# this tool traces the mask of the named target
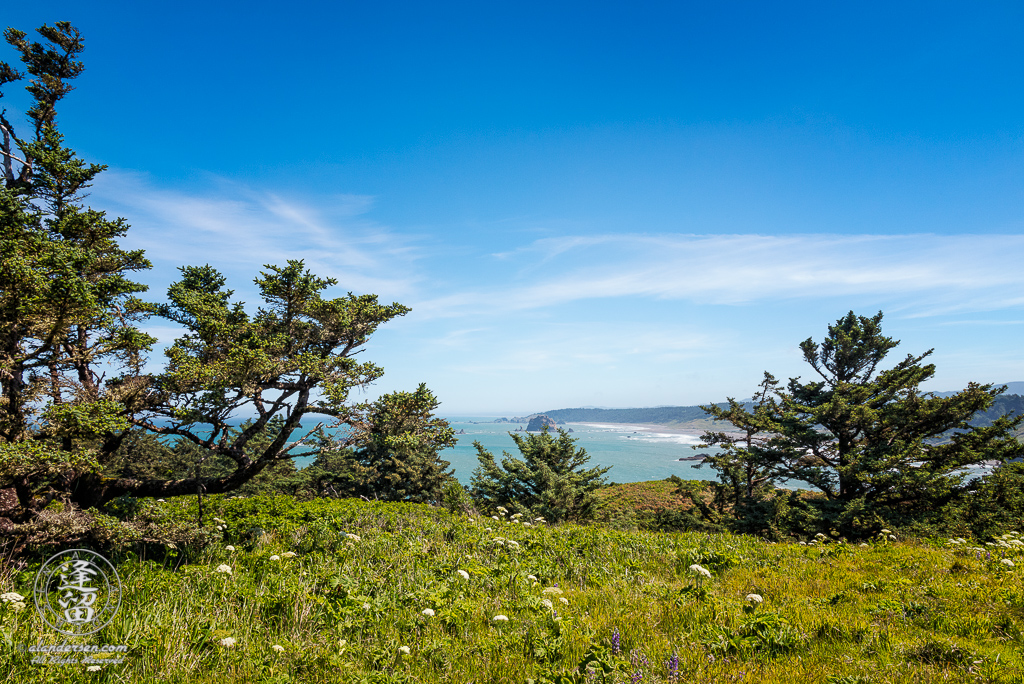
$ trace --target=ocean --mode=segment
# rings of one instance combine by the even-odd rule
[[[590,459],[586,467],[612,467],[604,476],[608,482],[626,483],[664,479],[674,474],[683,479],[717,479],[717,472],[704,466],[694,469],[695,461],[678,461],[680,457],[689,458],[701,453],[717,453],[717,449],[691,448],[700,444],[699,436],[661,432],[650,426],[619,424],[586,424],[570,423],[562,426],[573,430],[571,437],[576,440],[576,446],[585,450]],[[441,453],[441,457],[451,462],[457,480],[468,485],[473,471],[480,465],[473,442],[478,441],[500,461],[504,450],[516,458],[522,458],[509,432],[526,425],[491,422],[494,418],[448,417],[448,421],[456,431],[464,430],[465,434],[457,435],[458,445]]]
[[[604,476],[607,482],[626,483],[666,479],[672,474],[686,480],[718,480],[718,472],[693,460],[680,462],[679,458],[691,458],[700,453],[718,454],[720,449],[701,446],[698,431],[687,434],[662,431],[650,425],[569,423],[561,427],[572,428],[571,437],[576,440],[576,446],[585,450],[590,459],[585,467],[612,467]],[[479,466],[474,441],[478,441],[500,461],[504,450],[517,459],[522,457],[509,433],[525,424],[493,423],[494,417],[444,416],[454,430],[466,432],[457,435],[458,445],[440,452],[441,458],[450,462],[456,478],[464,485],[469,485],[474,470]],[[778,486],[794,489],[810,489],[805,482],[783,481]],[[966,468],[970,476],[989,474],[990,468]],[[313,457],[295,458],[296,468],[302,468],[312,462]]]
[[[700,448],[695,450],[690,447],[700,444],[697,434],[689,435],[660,432],[650,426],[618,424],[581,424],[571,423],[564,426],[573,430],[571,437],[576,440],[576,446],[585,450],[590,458],[585,467],[612,467],[604,476],[608,482],[625,483],[664,479],[674,474],[683,479],[717,479],[717,472],[704,466],[694,468],[697,462],[677,460],[695,456],[699,453],[717,453],[717,449]],[[522,457],[509,433],[524,425],[492,422],[494,417],[445,417],[452,429],[466,433],[456,435],[458,442],[456,446],[442,451],[440,457],[450,462],[456,478],[465,485],[469,484],[474,470],[479,466],[474,441],[479,441],[500,462],[503,450],[518,458]],[[296,468],[302,468],[313,462],[313,457],[295,458]]]

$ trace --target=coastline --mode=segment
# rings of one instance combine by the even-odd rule
[[[595,428],[620,428],[624,431],[633,431],[643,433],[654,433],[682,435],[699,437],[709,429],[700,427],[673,426],[647,423],[636,424],[628,423],[567,422],[566,426],[578,425]],[[731,434],[743,434],[735,431],[724,430],[714,430]]]

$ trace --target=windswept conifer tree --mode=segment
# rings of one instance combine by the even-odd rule
[[[731,406],[729,411],[708,412],[748,432],[752,428],[771,435],[758,446],[743,450],[741,464],[764,473],[808,483],[824,495],[822,525],[856,536],[873,531],[885,520],[910,520],[937,510],[961,494],[967,468],[991,461],[1001,464],[1024,454],[1024,447],[1012,434],[1024,416],[998,418],[985,427],[972,427],[968,422],[976,413],[987,410],[1004,389],[976,383],[950,397],[938,397],[920,390],[920,385],[935,375],[935,365],[922,363],[934,350],[907,357],[885,371],[880,364],[899,343],[881,333],[882,312],[870,318],[849,313],[828,328],[828,335],[820,345],[809,338],[800,344],[804,358],[820,379],[806,382],[791,378],[785,391],[775,388],[765,375],[774,396],[759,416]],[[722,473],[731,479],[731,463]]]
[[[523,435],[509,432],[523,458],[516,458],[505,451],[500,465],[496,463],[494,455],[484,449],[482,444],[474,442],[478,455],[479,467],[474,471],[471,483],[471,492],[474,499],[486,508],[505,506],[524,514],[539,516],[550,522],[590,520],[596,514],[598,500],[595,491],[606,484],[602,477],[611,467],[582,469],[590,458],[582,448],[576,449],[576,440],[559,428],[557,440],[545,428],[541,433]]]
[[[2,513],[15,522],[28,521],[55,498],[87,509],[123,495],[160,497],[231,491],[291,458],[315,453],[330,424],[372,425],[391,430],[385,438],[368,429],[358,447],[378,454],[381,444],[424,456],[447,444],[444,423],[428,416],[437,401],[421,386],[414,407],[401,421],[387,421],[404,395],[352,407],[349,392],[382,376],[379,366],[353,358],[379,326],[410,311],[406,306],[380,304],[372,294],[327,298],[322,293],[338,281],[313,275],[300,260],[266,268],[255,280],[263,304],[252,314],[234,297],[223,276],[210,266],[187,266],[168,291],[166,304],[147,304],[137,297],[147,289],[129,277],[151,266],[141,251],[123,251],[116,241],[125,235],[127,224],[83,205],[84,191],[104,167],[82,161],[65,143],[57,127],[57,104],[74,89],[69,83],[85,69],[78,57],[84,45],[78,30],[65,21],[38,29],[43,42],[29,42],[24,32],[9,28],[4,35],[32,76],[27,89],[34,103],[25,114],[29,133],[21,136],[5,110],[0,114],[2,183],[0,196],[0,489],[12,490],[18,503]],[[142,434],[190,446],[190,470],[170,473],[125,462],[122,444],[132,445],[136,453],[158,454],[167,448]],[[146,356],[156,340],[139,328],[152,315],[181,325],[185,332],[166,350],[167,364],[162,373],[145,372]],[[0,63],[0,90],[26,76],[6,63]],[[211,475],[198,466],[207,461],[219,463]],[[394,480],[385,464],[380,470],[394,489]],[[253,418],[237,429],[237,417]],[[312,417],[320,426],[302,425]]]

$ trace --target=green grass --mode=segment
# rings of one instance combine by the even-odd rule
[[[687,499],[675,493],[676,485],[666,480],[617,484],[596,491],[604,509],[614,517],[629,513],[655,513],[662,510],[679,511],[691,509],[693,504]]]
[[[81,666],[33,665],[18,644],[62,643],[32,612],[0,608],[0,682],[441,682],[629,682],[638,671],[644,682],[1024,682],[1024,582],[1024,546],[986,547],[983,553],[937,540],[920,542],[879,540],[867,546],[772,544],[746,536],[626,532],[598,526],[527,526],[484,517],[473,519],[423,505],[371,503],[353,500],[298,503],[286,498],[210,499],[211,514],[227,522],[223,539],[175,569],[182,557],[153,560],[128,556],[117,561],[124,587],[123,605],[114,622],[82,643],[128,644],[125,662],[90,674]],[[19,570],[9,564],[0,570],[0,592],[30,593],[38,561]],[[195,515],[192,502],[144,503],[179,516]],[[673,679],[665,663],[676,653],[680,675]],[[703,580],[688,568],[697,563],[713,575]],[[620,652],[613,652],[611,636],[618,629]],[[744,597],[760,594],[764,602],[755,606]],[[223,563],[232,567],[231,575],[215,571]]]

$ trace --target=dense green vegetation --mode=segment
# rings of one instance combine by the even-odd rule
[[[299,261],[267,266],[254,279],[261,301],[255,311],[235,299],[224,277],[210,265],[185,267],[161,304],[139,299],[146,287],[129,278],[151,266],[141,251],[123,251],[118,244],[129,226],[84,205],[85,191],[104,167],[80,159],[58,130],[57,108],[85,67],[78,58],[85,44],[78,30],[66,21],[39,28],[40,43],[11,27],[4,34],[28,74],[0,61],[0,89],[27,78],[32,104],[24,114],[30,129],[26,134],[0,114],[3,179],[0,190],[0,488],[4,490],[2,515],[16,525],[34,525],[49,502],[59,501],[85,508],[101,506],[122,496],[166,497],[236,491],[265,473],[289,476],[287,463],[297,456],[323,454],[353,477],[320,479],[325,492],[349,484],[352,493],[368,492],[385,498],[422,500],[438,495],[450,475],[436,453],[453,442],[450,427],[430,415],[437,401],[425,386],[357,405],[349,401],[350,392],[381,377],[383,369],[355,357],[378,327],[410,311],[400,304],[381,305],[373,294],[324,297],[336,280],[316,277]],[[159,373],[146,372],[146,362],[156,340],[139,327],[155,317],[185,329],[165,352],[166,364]],[[325,427],[348,426],[344,438],[333,443]],[[232,420],[243,413],[252,419],[239,430]],[[303,420],[318,426],[301,439]]]
[[[720,472],[723,486],[719,493],[731,502],[733,529],[770,534],[772,529],[813,530],[853,537],[866,537],[886,525],[952,525],[957,518],[949,513],[976,497],[975,482],[967,483],[967,468],[996,463],[1000,477],[1020,483],[1019,471],[1009,464],[1024,455],[1024,445],[1013,435],[1024,416],[1002,417],[971,427],[969,420],[990,409],[1003,388],[971,383],[965,390],[942,397],[920,392],[919,385],[935,375],[935,365],[922,363],[932,352],[909,356],[884,371],[880,365],[899,342],[881,334],[882,312],[870,318],[849,313],[830,327],[821,345],[810,338],[800,344],[804,358],[819,378],[806,383],[792,377],[786,387],[767,372],[749,409],[730,398],[728,407],[706,406],[708,414],[732,427],[734,432],[706,432],[701,440],[708,446],[722,447],[722,452],[709,458],[706,463]],[[796,519],[782,526],[779,505],[786,501],[773,491],[773,484],[783,479],[808,483],[822,497],[803,502]]]
[[[321,499],[300,503],[289,497],[230,498],[220,495],[207,500],[214,519],[204,528],[210,544],[201,550],[158,548],[116,555],[125,586],[124,606],[112,624],[84,642],[128,645],[124,664],[101,667],[94,681],[513,682],[711,682],[751,680],[769,682],[1019,682],[1024,674],[1024,586],[1020,573],[1024,551],[1016,533],[988,543],[941,539],[904,541],[883,533],[860,546],[822,537],[801,543],[772,544],[756,537],[725,534],[628,532],[599,526],[549,525],[458,514],[425,505]],[[28,610],[0,607],[0,682],[80,682],[83,667],[34,665],[14,644],[60,643]],[[195,499],[138,501],[134,519],[195,519]],[[24,567],[5,566],[0,578],[0,591],[29,595],[38,560]]]
[[[550,522],[591,520],[595,515],[598,502],[597,491],[606,484],[603,476],[611,467],[583,469],[590,458],[584,449],[577,448],[574,440],[563,430],[559,430],[557,439],[551,435],[546,428],[541,433],[523,435],[510,433],[523,459],[514,457],[505,452],[499,465],[496,461],[494,455],[484,449],[480,442],[474,442],[480,465],[473,473],[471,493],[473,500],[485,510],[508,506],[516,513],[540,517]]]

